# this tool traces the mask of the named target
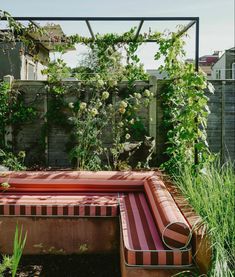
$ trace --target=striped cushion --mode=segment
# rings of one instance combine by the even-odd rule
[[[162,241],[147,202],[144,193],[129,193],[120,198],[120,207],[122,230],[122,234],[124,246],[125,258],[128,265],[155,265],[168,266],[191,265],[192,261],[191,250],[190,248],[180,250],[178,249],[173,250],[166,247]]]
[[[54,193],[14,193],[6,192],[0,195],[0,215],[3,216],[87,216],[118,216],[119,212],[118,205],[118,196],[116,193],[112,194],[106,194],[98,193],[94,194],[90,193],[76,193],[70,194]]]
[[[146,193],[158,228],[162,237],[162,240],[167,247],[173,249],[179,249],[183,248],[187,246],[191,238],[191,231],[189,225],[179,209],[171,195],[165,186],[163,182],[154,177],[152,177],[144,184]]]
[[[71,171],[43,172],[0,172],[0,184],[5,182],[10,185],[7,191],[24,192],[53,192],[57,191],[70,192],[89,192],[93,193],[100,192],[130,192],[143,190],[143,181],[153,173],[148,173],[116,172],[101,172]],[[4,190],[0,185],[0,191]]]

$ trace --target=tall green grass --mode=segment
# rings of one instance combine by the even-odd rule
[[[175,181],[178,186],[184,195],[195,210],[202,218],[205,222],[212,245],[213,261],[209,276],[218,277],[226,277],[235,276],[235,225],[234,217],[235,177],[233,164],[229,162],[221,166],[220,162],[215,161],[196,173],[189,167],[181,168],[179,176],[175,176]]]
[[[11,256],[4,255],[2,261],[2,263],[0,263],[0,277],[4,277],[7,271],[10,270],[11,274],[12,277],[15,277],[17,273],[17,271],[21,257],[23,253],[23,249],[24,249],[27,237],[27,231],[25,234],[23,238],[23,229],[22,225],[20,231],[17,223],[16,227],[14,239],[13,248],[13,255]]]
[[[27,233],[26,232],[23,238],[23,229],[22,225],[20,231],[17,223],[16,227],[13,246],[12,264],[12,277],[15,277],[16,275],[20,260],[23,253],[23,249],[24,249],[27,237]]]

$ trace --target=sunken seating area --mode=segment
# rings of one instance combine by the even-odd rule
[[[192,267],[192,252],[190,244],[191,232],[189,225],[162,181],[158,177],[155,172],[63,172],[6,172],[0,174],[0,183],[7,183],[11,186],[6,190],[2,189],[0,196],[0,231],[4,240],[0,239],[0,250],[9,254],[13,238],[13,231],[17,220],[29,232],[25,250],[27,254],[45,253],[44,246],[60,249],[62,254],[86,252],[90,253],[116,251],[120,244],[122,276],[168,276]],[[31,247],[39,244],[41,247]]]

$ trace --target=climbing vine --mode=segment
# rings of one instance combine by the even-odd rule
[[[82,169],[90,169],[97,170],[102,168],[117,169],[121,167],[120,155],[124,150],[125,143],[128,143],[131,137],[131,128],[141,120],[137,116],[137,112],[143,105],[147,106],[152,95],[147,89],[137,93],[134,83],[135,80],[143,79],[147,81],[147,76],[135,53],[137,49],[132,42],[132,47],[128,48],[127,65],[124,65],[122,61],[124,57],[122,50],[124,43],[118,40],[119,36],[111,34],[107,34],[103,36],[97,35],[95,41],[86,40],[77,36],[72,38],[73,43],[79,42],[84,44],[89,47],[90,51],[77,69],[71,71],[71,75],[78,80],[77,87],[78,94],[76,100],[68,104],[71,114],[69,119],[73,130],[72,135],[75,146],[70,150],[70,157],[72,161],[76,161],[76,167]],[[70,70],[65,66],[64,61],[60,58],[55,61],[44,71],[48,76],[49,83],[48,88],[55,94],[58,99],[62,99],[66,93],[61,76],[65,76]],[[104,133],[109,130],[112,142],[109,148],[105,147],[103,140]],[[118,84],[123,80],[128,82],[128,91],[121,91]],[[124,35],[127,38],[134,34],[134,29]],[[60,49],[61,54],[65,49]],[[103,162],[105,157],[107,158],[105,163]],[[53,74],[56,72],[60,74]]]
[[[1,34],[0,42],[2,42],[0,45],[0,50],[4,51],[5,52],[9,50],[14,48],[17,42],[22,42],[26,48],[32,52],[36,45],[35,41],[30,37],[30,33],[39,36],[39,37],[46,33],[45,29],[35,25],[36,24],[29,23],[28,26],[25,26],[19,22],[18,22],[7,12],[0,9],[0,20],[2,19],[6,20],[8,26],[7,27],[7,31],[2,33]]]
[[[206,140],[206,124],[209,111],[204,91],[207,86],[206,77],[200,72],[195,72],[194,64],[188,64],[183,61],[185,55],[183,37],[179,35],[180,31],[175,33],[167,33],[151,32],[135,37],[136,29],[134,28],[121,35],[114,34],[96,35],[94,39],[76,35],[68,36],[56,50],[61,53],[60,57],[49,63],[48,67],[44,72],[48,77],[47,89],[50,96],[49,110],[46,116],[54,118],[54,123],[57,124],[69,122],[72,132],[72,136],[74,145],[70,151],[71,160],[75,161],[77,169],[104,169],[103,158],[107,157],[106,168],[122,168],[120,157],[124,150],[126,145],[137,132],[140,136],[146,131],[137,114],[143,106],[148,106],[152,96],[149,90],[136,91],[135,80],[147,80],[148,78],[137,54],[138,47],[147,39],[154,39],[159,46],[158,52],[154,55],[156,60],[164,57],[164,64],[159,69],[167,73],[169,85],[162,96],[164,109],[164,121],[167,128],[167,152],[169,159],[163,166],[169,171],[176,171],[179,164],[194,164],[195,153],[197,153],[198,163],[202,164],[208,157],[209,152]],[[89,47],[89,52],[78,68],[70,69],[63,60],[63,53],[78,43]],[[27,33],[8,14],[1,12],[0,17],[7,17],[11,29],[9,41],[16,39],[25,39]],[[67,90],[63,80],[68,77],[72,77],[77,80],[76,91],[76,98],[67,104],[66,97]],[[103,143],[103,134],[110,134],[112,142],[107,148]],[[123,90],[119,87],[121,81],[127,81],[127,89]]]
[[[163,99],[164,113],[164,122],[168,130],[167,134],[168,146],[166,151],[169,157],[168,161],[163,165],[169,172],[176,172],[180,165],[195,165],[195,160],[197,160],[198,165],[202,165],[209,157],[209,152],[206,133],[207,119],[209,113],[209,109],[207,104],[208,98],[205,94],[205,90],[208,85],[205,75],[201,72],[196,72],[193,64],[184,62],[183,57],[185,56],[183,39],[173,32],[169,37],[160,36],[159,41],[159,52],[155,54],[155,59],[157,60],[164,56],[164,65],[161,66],[160,70],[167,72],[169,82],[167,88],[162,95]]]
[[[0,85],[0,163],[10,169],[15,170],[22,170],[26,168],[23,165],[25,156],[25,152],[21,151],[15,155],[12,151],[13,149],[12,141],[8,141],[6,138],[12,126],[15,133],[21,124],[31,120],[36,116],[36,112],[34,108],[28,107],[25,103],[23,94],[18,90],[11,87],[10,83],[1,80]],[[42,29],[36,28],[31,23],[28,27],[24,27],[21,23],[15,21],[7,12],[0,10],[0,21],[3,17],[7,20],[8,28],[8,32],[1,33],[0,44],[0,51],[6,52],[7,51],[14,48],[17,42],[19,41],[23,42],[26,47],[33,49],[35,45],[32,40],[28,38],[28,32],[38,32],[38,34],[42,34]]]
[[[23,164],[25,156],[25,151],[20,151],[16,156],[12,152],[12,142],[7,140],[6,138],[9,131],[9,127],[13,127],[14,131],[24,122],[26,122],[35,117],[36,113],[34,109],[25,105],[24,100],[21,93],[17,90],[11,89],[9,83],[4,82],[0,82],[0,104],[1,102],[0,109],[0,164],[1,164],[13,170],[21,170],[25,168]]]

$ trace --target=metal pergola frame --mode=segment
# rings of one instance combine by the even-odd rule
[[[34,21],[82,21],[86,23],[87,27],[92,38],[95,39],[95,36],[90,22],[93,21],[140,21],[135,35],[135,40],[137,39],[140,33],[142,27],[145,21],[190,21],[178,34],[178,36],[181,36],[189,30],[192,26],[196,25],[195,34],[195,71],[199,71],[199,17],[13,17],[14,20],[19,21],[28,21],[38,26]],[[146,40],[143,42],[155,42],[155,40]],[[3,16],[0,20],[7,20]]]

